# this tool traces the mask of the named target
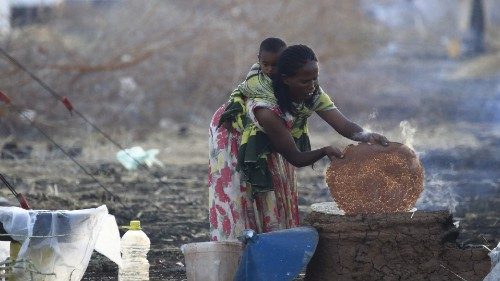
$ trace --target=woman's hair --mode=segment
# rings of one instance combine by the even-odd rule
[[[296,75],[299,69],[303,67],[308,61],[318,61],[316,56],[312,49],[304,45],[293,45],[286,48],[279,57],[277,64],[277,70],[275,75],[273,78],[273,82],[274,94],[277,99],[278,104],[283,113],[288,112],[292,114],[296,114],[296,109],[290,98],[288,86],[283,81],[282,75],[291,76]],[[312,98],[305,102],[308,107],[308,101],[312,103]]]

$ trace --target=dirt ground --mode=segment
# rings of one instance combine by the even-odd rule
[[[206,179],[207,171],[206,160],[204,156],[206,137],[203,129],[191,131],[186,137],[175,134],[165,135],[176,147],[166,147],[161,158],[165,167],[154,167],[149,170],[126,171],[117,161],[110,161],[115,150],[104,145],[96,150],[85,146],[80,161],[86,161],[88,170],[116,196],[112,197],[98,186],[93,180],[72,163],[60,155],[47,153],[42,145],[34,143],[34,151],[31,159],[19,160],[1,160],[0,169],[20,192],[26,193],[34,209],[75,209],[96,207],[106,203],[110,213],[116,216],[119,225],[125,225],[129,219],[140,219],[144,230],[150,238],[152,247],[148,255],[151,266],[150,272],[151,280],[183,280],[185,276],[184,259],[179,247],[183,244],[208,240],[207,197]],[[461,235],[459,240],[467,244],[484,244],[491,248],[497,241],[497,218],[494,209],[470,207],[467,203],[468,209],[458,209],[457,213],[461,218],[460,227]],[[309,206],[317,202],[332,201],[323,179],[327,161],[321,161],[312,169],[308,167],[299,170],[300,203],[301,218],[305,218],[309,211]],[[94,253],[83,280],[117,280],[117,267],[103,256]],[[498,205],[498,198],[492,197],[488,200],[478,200],[477,205],[489,204],[493,208]],[[329,138],[316,136],[312,140],[314,147],[326,142]],[[6,189],[1,189],[0,195],[14,201]],[[144,146],[150,148],[152,144],[145,141]]]

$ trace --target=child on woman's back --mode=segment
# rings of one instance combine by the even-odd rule
[[[223,125],[229,129],[232,127],[240,132],[243,128],[244,117],[246,113],[245,106],[246,92],[258,90],[259,87],[272,87],[272,81],[271,79],[275,72],[278,58],[281,53],[286,47],[286,43],[282,40],[278,38],[270,37],[262,41],[259,48],[258,59],[258,63],[255,63],[251,68],[244,81],[231,93],[230,98],[219,121],[219,126]]]

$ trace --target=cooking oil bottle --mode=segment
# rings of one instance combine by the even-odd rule
[[[119,269],[119,274],[118,281],[142,281],[149,280],[149,263],[147,259],[147,254],[150,249],[150,240],[147,236],[141,229],[140,221],[130,221],[130,225],[125,227],[129,230],[123,235],[121,242],[122,265]]]

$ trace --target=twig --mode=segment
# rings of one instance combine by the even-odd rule
[[[481,244],[482,247],[486,249],[490,252],[492,251],[490,248],[483,244],[482,246]]]
[[[447,270],[459,278],[464,281],[468,281],[467,280],[459,275],[448,268],[441,264],[440,265],[440,266]]]

